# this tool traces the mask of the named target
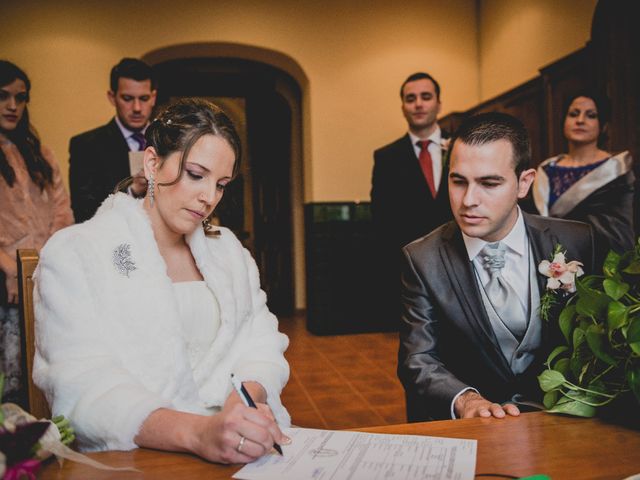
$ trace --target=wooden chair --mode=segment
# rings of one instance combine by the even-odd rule
[[[18,281],[20,305],[20,315],[23,332],[22,338],[23,366],[27,381],[28,411],[38,419],[51,417],[49,406],[43,394],[33,382],[32,375],[35,347],[33,290],[34,284],[32,276],[37,265],[39,258],[37,251],[33,249],[19,249],[17,253],[18,263]]]

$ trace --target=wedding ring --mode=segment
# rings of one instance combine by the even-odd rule
[[[243,436],[241,436],[238,446],[236,448],[237,451],[241,453],[241,450],[245,441],[245,437]]]

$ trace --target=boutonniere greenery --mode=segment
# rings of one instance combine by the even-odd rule
[[[615,413],[637,419],[640,414],[640,240],[634,249],[622,255],[610,251],[605,261],[602,275],[591,275],[578,279],[582,272],[582,265],[577,262],[566,262],[561,247],[557,247],[552,261],[542,261],[539,267],[539,272],[548,277],[547,291],[541,299],[541,317],[548,321],[557,321],[565,342],[552,350],[545,364],[547,368],[538,378],[541,389],[545,392],[543,403],[548,412],[590,417],[595,416],[597,409],[617,400],[621,408]],[[549,317],[554,303],[560,294],[569,298],[558,315]]]
[[[442,153],[442,167],[443,169],[447,168],[449,162],[450,152],[450,148],[452,139],[450,137],[448,138],[441,138],[440,145]]]

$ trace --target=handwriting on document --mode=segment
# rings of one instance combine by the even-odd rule
[[[239,480],[299,480],[303,479],[322,480],[375,480],[426,479],[465,480],[474,478],[477,444],[476,440],[409,435],[382,434],[297,428],[285,429],[286,434],[292,438],[292,444],[282,446],[284,455],[267,455],[243,468],[232,477]]]

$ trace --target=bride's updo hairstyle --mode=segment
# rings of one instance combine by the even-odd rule
[[[184,98],[169,105],[148,127],[145,134],[147,145],[154,148],[159,158],[160,168],[168,156],[176,152],[182,152],[177,176],[173,181],[166,183],[158,183],[158,186],[168,186],[173,185],[179,181],[182,175],[185,161],[193,145],[202,137],[206,135],[212,135],[220,137],[227,141],[236,156],[233,168],[233,178],[238,174],[241,156],[241,145],[239,137],[232,122],[222,109],[210,102],[199,98]]]
[[[232,122],[222,109],[210,102],[199,98],[184,98],[171,104],[150,124],[145,133],[147,145],[153,147],[158,155],[159,167],[161,167],[168,156],[176,152],[181,152],[178,174],[175,179],[170,182],[156,184],[160,186],[168,186],[176,184],[182,177],[185,162],[193,145],[202,137],[206,135],[213,135],[223,138],[233,150],[235,159],[231,178],[235,178],[239,170],[241,155],[241,145],[239,137]],[[206,236],[217,236],[221,233],[214,229],[207,218],[202,222]]]

